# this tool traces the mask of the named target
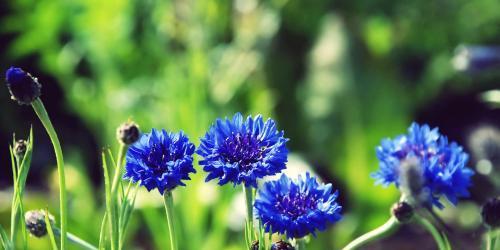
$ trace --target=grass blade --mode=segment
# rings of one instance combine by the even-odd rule
[[[13,250],[13,248],[12,244],[9,239],[6,232],[5,231],[1,225],[0,226],[0,238],[2,245],[5,250]]]
[[[47,209],[45,209],[45,221],[47,229],[47,230],[51,244],[53,250],[58,250],[58,249],[54,233],[50,219],[49,214]],[[63,237],[62,235],[61,237]]]

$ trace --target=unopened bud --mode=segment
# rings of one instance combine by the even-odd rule
[[[253,250],[259,250],[259,241],[256,240],[252,242],[250,249]]]
[[[295,249],[291,244],[281,240],[277,242],[276,242],[273,244],[272,245],[271,250],[295,250]]]
[[[19,159],[23,159],[24,156],[26,152],[27,148],[27,141],[25,140],[17,140],[14,145],[14,152],[15,156]]]
[[[412,207],[408,203],[403,201],[404,202],[398,202],[393,205],[391,209],[391,212],[394,217],[401,223],[406,223],[410,221],[413,216],[414,212]]]
[[[483,222],[487,225],[493,228],[497,228],[500,227],[500,199],[498,198],[493,198],[489,200],[483,205],[481,214],[483,219]]]
[[[139,126],[133,122],[128,122],[124,123],[118,127],[116,134],[118,140],[122,143],[126,145],[128,145],[132,144],[138,140],[140,135],[140,133]]]
[[[30,234],[34,236],[39,238],[45,236],[47,233],[47,226],[45,220],[45,211],[43,210],[32,210],[25,213],[25,220],[26,228],[29,230]],[[49,220],[53,225],[54,223],[54,218],[53,216],[49,214]]]
[[[11,95],[11,99],[16,101],[22,105],[29,105],[36,99],[41,95],[41,85],[36,78],[32,76],[28,73],[19,68],[14,67],[10,67],[6,73],[6,80],[8,89]]]

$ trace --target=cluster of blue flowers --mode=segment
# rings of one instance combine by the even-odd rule
[[[437,128],[432,129],[427,125],[420,125],[414,122],[408,130],[408,134],[398,136],[394,139],[384,139],[376,151],[380,164],[380,169],[371,175],[376,179],[378,184],[382,184],[387,186],[393,183],[398,187],[401,183],[402,163],[409,160],[416,161],[420,169],[416,172],[422,175],[413,178],[421,178],[422,192],[427,192],[427,202],[443,209],[443,205],[439,200],[443,196],[453,204],[456,204],[459,197],[469,197],[468,189],[471,184],[471,177],[474,173],[471,169],[466,167],[467,162],[469,157],[457,143],[448,141],[447,137],[440,134]]]
[[[204,158],[198,162],[208,174],[206,182],[217,178],[219,186],[231,182],[235,186],[240,184],[257,188],[257,180],[267,176],[271,176],[281,172],[286,166],[288,151],[285,143],[289,140],[284,137],[284,132],[277,130],[275,121],[269,119],[265,122],[260,114],[256,117],[248,116],[245,120],[241,114],[237,113],[232,119],[217,119],[203,138],[195,153]],[[267,232],[278,232],[292,238],[300,238],[319,230],[325,230],[328,224],[334,223],[341,218],[340,214],[341,206],[336,203],[337,192],[333,192],[331,184],[324,185],[319,183],[308,172],[304,178],[300,177],[295,181],[284,175],[277,181],[266,182],[259,192],[259,197],[255,200],[256,215],[262,222]],[[150,191],[156,188],[162,194],[171,190],[180,185],[184,185],[183,180],[189,180],[189,173],[195,173],[192,155],[195,151],[195,147],[182,132],[176,133],[170,133],[153,129],[151,133],[143,134],[137,142],[131,145],[127,153],[124,178],[140,183]]]

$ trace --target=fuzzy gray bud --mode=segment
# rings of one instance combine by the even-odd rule
[[[128,145],[132,144],[138,140],[140,135],[140,133],[139,126],[135,123],[130,121],[125,123],[124,123],[117,128],[116,134],[118,141],[126,145]]]
[[[45,220],[45,211],[43,210],[32,210],[25,213],[25,221],[26,227],[30,233],[32,235],[38,238],[45,236],[47,233],[47,226]],[[54,223],[54,218],[53,216],[49,214],[49,220],[53,226]]]
[[[17,140],[14,144],[14,148],[13,148],[15,156],[19,159],[23,159],[24,156],[26,152],[27,148],[27,141],[25,140]]]

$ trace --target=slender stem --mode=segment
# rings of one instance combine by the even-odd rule
[[[83,249],[92,250],[97,250],[97,247],[73,234],[68,232],[67,235],[67,239],[72,243],[79,246]],[[62,237],[58,228],[54,228],[54,232],[58,237]]]
[[[253,236],[254,229],[253,216],[253,191],[251,186],[248,186],[248,187],[243,183],[242,188],[243,186],[243,191],[245,195],[246,208],[247,212],[247,220],[250,226],[251,234],[252,238]]]
[[[418,215],[413,216],[416,218],[417,222],[423,226],[433,237],[437,245],[439,250],[445,250],[447,249],[446,244],[443,239],[439,231],[426,219]]]
[[[167,218],[168,227],[170,236],[171,246],[170,250],[176,250],[178,249],[177,244],[176,234],[174,226],[174,222],[173,199],[171,191],[165,191],[164,196],[164,202]]]
[[[125,151],[127,146],[123,144],[120,144],[119,150],[118,153],[118,157],[116,162],[115,171],[113,179],[112,189],[112,193],[116,192],[117,190],[121,174],[121,167],[123,162],[124,154]]]
[[[299,238],[301,239],[296,239],[297,247],[298,245],[298,250],[306,250],[306,239],[304,238]]]
[[[398,228],[400,224],[399,223],[395,217],[391,216],[388,221],[379,227],[359,237],[353,241],[349,243],[346,247],[343,248],[343,250],[351,250],[358,249],[372,241],[385,237],[391,234],[394,230]]]
[[[97,250],[97,248],[91,244],[78,237],[77,236],[70,233],[67,233],[68,240],[73,243],[80,246],[85,249],[92,250]]]
[[[19,216],[18,211],[18,207],[17,203],[19,194],[18,180],[17,175],[18,177],[19,165],[19,161],[17,157],[14,157],[17,159],[12,159],[13,168],[12,168],[14,180],[13,188],[14,186],[13,193],[11,209],[11,241],[14,246],[16,245],[16,237],[18,222],[18,218]],[[12,156],[12,151],[11,154]]]
[[[58,173],[59,180],[60,210],[60,215],[61,235],[66,235],[67,229],[66,230],[67,220],[67,209],[66,189],[64,168],[64,164],[63,155],[59,140],[54,128],[52,124],[45,108],[41,100],[38,98],[32,102],[32,106],[35,112],[39,118],[46,130],[52,142],[56,158]],[[61,237],[61,249],[66,249],[66,237]]]
[[[112,196],[113,208],[115,211],[114,215],[119,217],[111,220],[115,223],[114,228],[119,232],[113,232],[115,235],[113,240],[118,250],[122,248],[122,240],[123,234],[121,226],[120,228],[121,221],[120,223],[121,216],[117,216],[120,214],[119,210],[118,191],[118,187],[120,183],[121,169],[123,161],[124,153],[127,146],[120,143],[120,145],[114,173],[111,192]],[[123,188],[119,188],[122,194],[121,196],[123,197]]]

